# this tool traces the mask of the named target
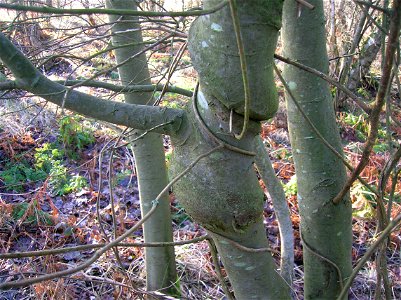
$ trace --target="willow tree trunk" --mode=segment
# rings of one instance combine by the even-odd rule
[[[135,17],[110,15],[108,19],[112,22],[113,46],[125,46],[114,50],[116,56],[117,64],[129,60],[118,69],[119,74],[122,84],[126,85],[141,84],[150,84],[150,77],[145,54],[136,55],[134,59],[128,59],[143,50],[139,19]],[[152,206],[152,202],[168,183],[162,138],[160,134],[150,133],[133,144],[139,189],[142,215],[146,214]],[[177,278],[175,264],[174,247],[145,248],[146,270],[146,285],[148,291],[160,290],[165,293],[174,294],[179,293],[176,287]],[[168,242],[173,240],[170,210],[168,195],[164,195],[157,210],[143,226],[145,242]],[[127,93],[124,95],[126,103],[139,104],[153,104],[151,93]],[[137,9],[136,0],[107,0],[106,4],[108,8],[123,9]],[[139,135],[142,131],[136,131],[134,135]]]
[[[202,159],[175,185],[174,191],[178,199],[195,221],[203,225],[212,236],[229,277],[237,299],[290,299],[289,289],[286,283],[277,273],[275,264],[270,253],[266,251],[254,250],[268,247],[265,227],[263,223],[263,192],[258,183],[253,164],[255,159],[254,150],[254,138],[260,133],[260,121],[270,118],[277,110],[277,99],[272,70],[273,56],[281,23],[282,1],[238,1],[238,15],[248,64],[247,68],[251,90],[250,123],[245,136],[239,141],[233,135],[241,131],[244,120],[244,90],[237,41],[234,32],[232,17],[228,6],[213,14],[197,18],[192,25],[189,34],[189,49],[194,66],[199,74],[200,86],[188,108],[188,118],[193,130],[186,140],[180,141],[173,140],[175,147],[171,170],[174,174],[178,174],[198,158],[218,146],[222,147]],[[221,0],[204,1],[205,10],[212,7]]]
[[[332,204],[332,200],[340,190],[346,179],[346,172],[341,160],[328,149],[318,137],[301,114],[291,98],[287,93],[287,101],[290,137],[297,176],[299,209],[301,218],[301,235],[303,239],[304,263],[305,299],[336,299],[341,289],[341,282],[347,278],[351,271],[351,253],[352,241],[351,218],[351,205],[348,195],[337,205]],[[316,6],[313,11],[302,7],[300,12],[296,1],[285,1],[283,19],[283,40],[285,52],[285,56],[325,73],[328,73],[328,62],[325,44],[325,34],[323,8],[323,4],[321,0],[308,1]],[[341,142],[336,124],[332,100],[328,85],[325,81],[313,75],[292,66],[286,65],[284,71],[284,76],[292,93],[298,101],[304,111],[323,136],[338,152],[342,153]]]

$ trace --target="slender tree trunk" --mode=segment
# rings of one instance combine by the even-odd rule
[[[361,40],[363,34],[363,30],[367,19],[367,14],[361,10],[358,22],[355,28],[354,33],[352,44],[348,48],[343,46],[343,54],[353,54],[356,50]],[[347,82],[350,72],[352,60],[352,56],[344,57],[341,65],[339,77],[339,83],[344,84]],[[335,101],[335,108],[345,108],[345,95],[341,91],[337,91]]]
[[[276,217],[279,225],[281,250],[280,273],[287,282],[288,284],[292,285],[292,282],[294,270],[294,234],[288,206],[284,190],[280,180],[277,177],[273,168],[271,161],[260,136],[255,139],[255,146],[257,154],[256,157],[256,163],[259,174],[266,186],[272,200],[273,205]]]
[[[357,90],[361,83],[361,80],[366,80],[366,76],[369,74],[370,68],[373,62],[376,58],[378,54],[381,47],[382,41],[382,33],[378,28],[377,31],[370,37],[368,39],[365,43],[361,48],[361,53],[357,63],[356,63],[354,67],[350,70],[347,84],[347,88],[353,92],[357,92]]]
[[[341,289],[341,281],[345,280],[351,271],[351,253],[352,241],[351,218],[351,204],[348,196],[339,205],[333,205],[332,200],[340,190],[346,179],[346,173],[341,161],[323,144],[301,114],[287,92],[287,103],[290,135],[297,176],[298,190],[298,200],[301,219],[301,235],[303,239],[304,265],[305,299],[336,299]],[[282,34],[286,56],[301,63],[319,70],[327,74],[328,70],[328,62],[325,41],[325,35],[323,7],[321,0],[308,1],[316,6],[314,10],[303,8],[299,15],[295,1],[286,1],[284,5],[283,30]],[[327,83],[321,79],[290,65],[285,66],[284,76],[293,94],[300,104],[302,108],[327,141],[341,153],[342,148],[336,124],[332,100]]]
[[[138,179],[142,215],[146,214],[152,206],[152,202],[167,184],[167,176],[162,136],[151,132],[133,144],[134,153]],[[146,283],[148,291],[160,290],[166,293],[177,294],[176,282],[177,278],[175,264],[174,247],[156,248],[145,248],[146,270]],[[142,50],[142,37],[137,17],[109,16],[111,22],[116,22],[112,25],[113,45],[118,46],[134,43],[139,44],[117,49],[115,51],[117,63],[122,62]],[[173,240],[169,201],[166,194],[159,204],[158,209],[143,226],[145,242],[168,242]],[[121,81],[123,85],[136,84],[150,84],[150,77],[145,54],[139,56],[118,68]],[[128,93],[124,95],[126,102],[136,104],[152,104],[152,93]],[[136,9],[137,5],[135,0],[106,0],[107,8],[126,9]],[[140,130],[135,132],[136,136],[141,134]]]

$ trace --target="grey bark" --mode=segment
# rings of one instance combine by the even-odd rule
[[[367,14],[363,11],[361,11],[359,20],[354,32],[352,43],[347,50],[344,46],[343,50],[344,54],[351,54],[355,52],[361,40],[362,36],[362,32],[366,22]],[[344,58],[341,66],[341,70],[339,76],[339,80],[340,84],[346,84],[350,71],[352,60],[352,56]],[[345,95],[341,91],[337,91],[336,100],[335,98],[336,103],[336,107],[340,108],[345,106]]]
[[[351,68],[347,84],[347,88],[355,93],[361,82],[361,80],[366,78],[369,73],[371,65],[376,58],[381,47],[382,33],[379,29],[372,36],[368,38],[362,47],[361,53],[357,62],[353,68]]]
[[[294,234],[288,206],[284,190],[280,181],[277,177],[273,168],[268,154],[262,140],[259,136],[255,138],[256,159],[255,161],[260,175],[267,188],[268,192],[271,197],[279,227],[281,242],[281,248],[280,273],[290,286],[291,286],[294,273]]]
[[[290,298],[288,285],[278,274],[270,253],[266,252],[268,245],[262,216],[263,208],[263,192],[260,187],[253,167],[254,155],[248,153],[254,151],[254,138],[259,134],[260,128],[259,120],[267,119],[276,112],[278,103],[272,72],[273,57],[280,25],[282,1],[237,1],[241,31],[247,57],[249,81],[251,86],[250,125],[243,139],[237,140],[232,134],[241,131],[243,120],[244,93],[238,49],[229,7],[223,9],[206,17],[200,17],[192,24],[189,34],[189,48],[194,67],[199,72],[200,88],[188,109],[188,117],[193,126],[193,133],[185,143],[175,148],[171,171],[177,175],[196,158],[219,144],[225,144],[224,148],[204,159],[176,184],[174,191],[177,197],[194,220],[203,225],[213,238],[232,285],[237,299],[286,299]],[[217,0],[203,2],[206,9],[215,5]]]
[[[168,183],[163,144],[161,134],[150,133],[132,144],[134,153],[139,189],[142,216],[146,215],[152,206],[152,202]],[[123,85],[151,84],[146,55],[135,55],[141,51],[142,36],[138,17],[122,16],[112,16],[108,18],[113,25],[111,29],[113,34],[113,45],[118,47],[115,51],[117,63],[120,64],[132,56],[136,56],[118,68],[120,79]],[[157,248],[145,247],[146,283],[146,290],[151,291],[158,290],[168,294],[179,295],[179,287],[177,290],[177,276],[175,266],[174,246]],[[169,242],[173,241],[172,225],[169,198],[166,193],[162,198],[157,210],[143,226],[144,242]],[[127,103],[136,104],[153,104],[152,93],[125,93],[124,98]],[[107,0],[106,7],[112,9],[137,9],[136,0]],[[135,43],[139,46],[119,47],[128,43]],[[143,131],[136,131],[134,136],[139,136]]]
[[[105,101],[99,98],[80,92],[73,90],[69,90],[65,86],[50,80],[40,73],[24,55],[0,32],[0,58],[4,65],[8,67],[15,77],[14,88],[26,90],[51,102],[58,105],[89,117],[116,124],[144,130],[148,130],[160,125],[167,124],[154,130],[156,132],[167,134],[172,134],[184,139],[187,134],[186,118],[185,114],[182,110],[141,105],[134,105],[126,103],[111,101]]]
[[[303,240],[304,264],[305,299],[335,299],[340,292],[342,283],[351,272],[351,253],[352,241],[351,218],[351,205],[348,195],[337,205],[332,204],[332,200],[342,188],[346,178],[346,173],[341,161],[324,145],[299,112],[293,101],[286,93],[290,136],[297,176],[298,190],[298,201],[301,219],[301,235]],[[299,17],[295,1],[286,1],[284,5],[283,30],[282,34],[286,56],[305,65],[312,67],[327,74],[328,70],[328,62],[325,41],[324,20],[321,0],[310,1],[316,8],[312,11],[304,9]],[[284,77],[296,98],[307,115],[325,138],[341,154],[342,147],[336,124],[332,101],[328,85],[325,81],[292,66],[286,65],[284,71]]]

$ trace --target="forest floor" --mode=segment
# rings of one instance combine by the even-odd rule
[[[140,210],[134,158],[130,146],[117,138],[121,129],[56,110],[38,99],[19,93],[2,95],[0,134],[0,253],[28,251],[105,243],[105,237],[98,219],[99,215],[107,237],[111,236],[113,229],[110,196],[115,200],[117,233],[121,234],[140,219]],[[121,259],[126,269],[123,273],[117,266],[115,255],[111,250],[89,268],[70,277],[36,284],[29,287],[0,292],[0,299],[127,299],[137,294],[126,282],[127,274],[134,283],[136,289],[144,290],[144,271],[143,248],[119,248]],[[299,236],[299,219],[295,173],[283,107],[273,120],[263,125],[262,135],[268,148],[277,175],[282,181],[287,197],[295,234],[295,274],[294,291],[297,299],[302,299],[303,280],[302,245]],[[225,299],[216,274],[206,240],[198,243],[175,247],[182,299]],[[0,259],[0,282],[22,279],[34,275],[45,274],[70,268],[85,261],[94,253],[93,249],[32,258]],[[353,228],[354,239],[353,258],[354,264],[362,257],[375,238],[376,222],[373,197],[362,185],[354,184],[351,193],[354,211]],[[353,164],[357,164],[367,132],[366,116],[343,112],[338,114],[338,122],[346,156]],[[171,193],[170,199],[175,241],[183,241],[204,235],[205,231],[190,219]],[[350,299],[373,299],[376,283],[376,270],[373,256],[361,271],[353,283]],[[398,229],[392,233],[390,246],[387,251],[389,275],[392,283],[393,299],[401,299],[400,234]],[[386,130],[379,132],[380,141],[361,176],[372,185],[379,180],[380,172],[389,154],[386,138]],[[265,223],[273,254],[280,250],[279,230],[270,199],[266,190]],[[195,74],[184,62],[179,75],[186,80],[182,85],[193,88]],[[187,100],[167,93],[161,104],[181,108]],[[393,216],[401,212],[400,197],[401,187],[399,183],[396,190],[397,195],[392,212]],[[127,242],[141,242],[143,233],[139,230]],[[165,145],[167,164],[172,150],[169,141],[165,136]],[[159,55],[153,63],[160,64],[165,63],[164,55]],[[400,128],[391,128],[393,135],[401,138]],[[63,73],[62,65],[54,72]],[[279,256],[274,254],[275,259],[279,263]],[[96,95],[96,90],[86,90]]]

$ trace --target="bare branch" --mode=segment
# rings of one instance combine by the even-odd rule
[[[73,90],[67,91],[66,87],[50,80],[39,72],[25,56],[0,32],[0,58],[3,62],[12,72],[16,78],[15,82],[16,87],[30,92],[51,102],[84,115],[101,120],[137,129],[146,130],[164,123],[170,123],[170,125],[160,128],[157,132],[168,134],[177,134],[185,117],[185,112],[181,110],[141,105],[136,105],[112,101],[105,101],[99,98],[80,92]]]
[[[58,8],[43,6],[30,6],[10,4],[0,3],[0,8],[11,9],[11,10],[35,12],[47,14],[57,14],[61,15],[64,14],[85,15],[96,14],[119,15],[131,16],[154,17],[181,17],[198,16],[210,14],[215,12],[219,10],[224,7],[227,3],[227,1],[222,1],[221,3],[210,9],[206,10],[192,10],[177,12],[162,12],[140,11],[135,10],[115,9],[94,8],[72,9],[68,9]]]
[[[285,62],[285,63],[293,65],[303,70],[313,74],[321,78],[341,90],[348,96],[362,109],[367,113],[371,112],[371,108],[359,97],[347,88],[329,76],[320,71],[300,63],[296,61],[294,61],[288,58],[285,58],[279,55],[275,54],[274,57],[279,60]]]

